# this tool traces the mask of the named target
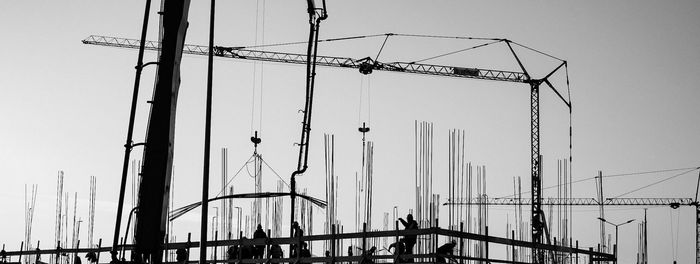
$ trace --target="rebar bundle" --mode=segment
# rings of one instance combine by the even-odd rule
[[[89,212],[88,221],[88,248],[94,248],[94,244],[93,240],[94,236],[95,214],[96,189],[96,177],[91,175],[90,180],[90,185],[89,204],[88,208]]]
[[[220,221],[221,225],[220,229],[222,236],[227,237],[230,231],[229,226],[230,228],[230,206],[232,203],[232,201],[226,199],[222,199],[220,207],[222,218]],[[221,150],[221,188],[220,192],[226,194],[227,192],[227,188],[226,184],[228,179],[228,149],[224,147]]]
[[[416,212],[414,217],[418,223],[419,227],[430,227],[434,226],[437,219],[438,196],[433,194],[433,127],[433,123],[414,121],[415,153],[415,164]],[[437,241],[432,241],[432,237],[427,237],[424,239],[418,238],[415,253],[419,254],[428,252],[432,248],[431,245]]]
[[[283,206],[283,202],[282,197],[273,197],[273,207],[272,216],[273,222],[271,230],[273,237],[282,237],[282,228]],[[283,192],[285,183],[279,179],[277,182],[277,192]]]
[[[326,217],[324,225],[324,231],[328,234],[332,233],[334,227],[336,232],[337,232],[340,225],[337,215],[337,207],[336,209],[338,194],[338,179],[335,174],[334,157],[334,135],[324,134],[324,140],[325,178],[326,191],[325,195],[328,206],[326,210]],[[324,252],[329,251],[334,248],[335,250],[334,254],[340,254],[342,251],[342,247],[340,247],[340,241],[336,241],[336,245],[331,245],[330,241],[326,241],[324,244]]]
[[[36,199],[36,195],[38,188],[38,184],[33,184],[31,189],[31,193],[28,200],[27,195],[27,187],[25,184],[25,233],[24,248],[28,249],[32,248],[32,242],[31,244],[32,234],[32,228],[34,212]],[[25,263],[29,264],[30,262],[29,258],[25,258]]]
[[[63,209],[62,211],[63,205],[63,179],[64,175],[63,171],[58,171],[57,181],[56,208],[55,232],[54,247],[57,248],[60,246],[62,235],[62,231]],[[52,255],[49,261],[56,263],[58,260]]]

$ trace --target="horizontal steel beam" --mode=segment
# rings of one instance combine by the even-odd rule
[[[352,239],[382,237],[396,238],[408,235],[438,235],[456,238],[468,239],[474,241],[481,241],[498,244],[505,246],[512,246],[543,249],[558,252],[587,255],[599,258],[610,260],[614,260],[614,255],[606,253],[569,247],[543,244],[538,244],[531,242],[464,232],[449,230],[435,227],[429,228],[410,230],[397,230],[348,233],[315,235],[305,236],[298,238],[292,238],[288,237],[276,238],[241,239],[210,241],[206,242],[208,247],[220,246],[247,245],[296,244],[305,241],[332,241],[344,239]],[[54,249],[36,250],[12,251],[7,252],[7,256],[67,253],[106,252],[111,251],[111,247],[95,248]],[[168,243],[164,245],[164,249],[179,249],[194,248],[199,247],[199,242],[186,242]],[[123,248],[129,250],[134,249],[133,245],[122,245],[118,247],[119,251]],[[423,255],[402,255],[402,257],[419,257]],[[375,256],[379,259],[385,257]],[[312,260],[318,260],[318,258],[312,258]],[[336,257],[337,260],[342,257]]]

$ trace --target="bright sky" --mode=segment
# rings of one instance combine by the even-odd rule
[[[573,106],[573,180],[594,177],[601,170],[605,175],[699,166],[700,98],[700,52],[700,4],[696,1],[546,1],[510,2],[328,0],[329,17],[321,26],[321,38],[393,33],[506,38],[568,60]],[[78,217],[87,220],[90,175],[97,176],[96,236],[111,242],[137,51],[84,45],[79,41],[91,34],[137,38],[142,27],[143,1],[1,1],[0,6],[0,32],[4,39],[0,53],[0,124],[0,172],[2,220],[0,239],[11,250],[17,250],[24,233],[24,185],[39,184],[32,239],[42,241],[43,248],[53,245],[57,171],[65,171],[65,192],[78,192]],[[511,195],[513,177],[522,175],[525,189],[529,189],[529,93],[526,85],[380,72],[364,77],[354,70],[319,68],[314,109],[310,169],[298,182],[314,196],[324,198],[323,133],[336,134],[336,173],[340,178],[340,220],[352,227],[354,174],[360,167],[361,137],[357,130],[359,120],[371,123],[369,139],[375,142],[375,222],[381,222],[382,214],[397,205],[403,216],[413,205],[413,120],[435,123],[435,192],[447,196],[447,136],[450,128],[467,130],[467,160],[488,167],[489,197]],[[259,152],[286,179],[295,168],[301,116],[296,110],[303,108],[304,66],[266,63],[262,66],[246,61],[216,59],[212,143],[212,195],[220,188],[220,147],[229,147],[229,175],[234,173],[252,153],[251,126],[260,131],[263,142]],[[304,41],[309,33],[305,1],[218,1],[216,45],[247,46],[261,43]],[[179,98],[175,150],[175,206],[195,202],[201,195],[206,57],[184,56]],[[690,263],[694,257],[695,212],[690,208],[649,208],[650,262]],[[556,160],[568,157],[568,116],[564,106],[550,89],[541,89],[542,153],[545,157],[544,186],[556,184]],[[473,46],[484,42],[400,37],[391,37],[380,56],[380,61],[413,61]],[[500,44],[423,62],[456,66],[519,70],[505,46]],[[608,208],[605,217],[614,223],[636,218],[635,224],[620,228],[620,261],[627,264],[636,261],[637,225],[643,218],[643,208]],[[698,170],[622,197],[695,197]],[[384,38],[322,43],[318,54],[359,58],[376,55]],[[605,197],[613,197],[679,173],[675,171],[605,179]],[[599,243],[595,207],[574,210],[574,237],[587,247]],[[187,43],[207,44],[208,1],[192,1]],[[134,140],[142,143],[148,116],[147,101],[152,91],[155,68],[144,70]],[[520,48],[525,65],[540,77],[557,62]],[[199,211],[194,211],[175,224],[175,234],[183,239],[188,231],[198,238]],[[504,237],[506,219],[514,219],[510,210],[494,208],[490,213],[491,233]],[[574,185],[574,197],[595,197],[595,184],[590,180]],[[157,40],[157,4],[153,5],[148,39]],[[233,181],[237,190],[252,190],[252,180],[244,176]],[[562,72],[553,77],[559,92],[567,91]],[[271,49],[304,53],[305,44]],[[266,184],[271,192],[275,177],[267,172]],[[148,52],[145,61],[155,60],[156,53]],[[83,222],[81,240],[87,236]]]

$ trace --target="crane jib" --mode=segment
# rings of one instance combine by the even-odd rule
[[[325,56],[317,55],[316,64],[320,66],[358,69],[364,74],[370,74],[373,70],[397,72],[465,78],[525,83],[530,80],[523,72],[518,72],[468,67],[461,67],[403,62],[393,62],[387,63],[376,61],[370,58],[356,59],[345,57]],[[283,63],[300,64],[306,64],[306,54],[287,53],[283,52],[264,51],[245,49],[241,47],[230,47],[214,46],[214,56],[237,59],[254,60]],[[134,49],[139,48],[140,40],[132,39],[92,35],[81,41],[85,44]],[[206,56],[208,52],[208,46],[185,44],[183,48],[183,53],[188,54]],[[156,51],[160,49],[160,43],[156,41],[145,41],[145,49]]]

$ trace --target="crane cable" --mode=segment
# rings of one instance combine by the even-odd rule
[[[541,51],[527,46],[513,41],[512,40],[508,40],[511,41],[509,42],[529,50],[540,54],[562,62],[565,62],[565,60],[559,58],[547,53]]]
[[[502,41],[505,39],[495,38],[476,37],[460,36],[454,36],[434,35],[412,34],[408,34],[396,33],[392,35],[398,36],[411,37],[426,38],[447,39],[471,40],[483,40],[498,41]]]
[[[674,218],[673,211],[675,211],[671,208],[669,208],[670,223],[671,239],[672,257],[674,261],[673,263],[677,263],[678,249],[678,242],[679,234],[678,234],[680,222],[680,211],[676,211],[676,224],[674,229],[674,224],[673,222]]]
[[[685,170],[689,170],[678,175],[670,176],[673,177],[677,177],[681,175],[686,174],[695,170],[700,170],[700,167],[686,167],[684,168],[679,168],[659,170],[647,171],[635,172],[629,173],[615,174],[603,175],[602,178],[610,178],[628,176],[632,176],[649,174],[678,171]],[[589,177],[570,182],[571,184],[576,183],[592,180],[597,178],[599,176],[592,176],[594,177]],[[543,187],[542,190],[552,189],[557,187],[561,185],[550,185],[552,186]],[[509,198],[515,196],[511,194],[506,196],[497,197],[497,199]],[[530,193],[530,191],[525,191],[527,192],[522,192],[523,194]],[[665,179],[661,181],[669,180],[670,179]]]
[[[243,169],[247,167],[249,163],[251,163],[254,157],[252,154],[251,156],[238,170],[231,179],[228,180],[224,186],[228,186],[242,171]],[[261,158],[261,161],[289,188],[291,186],[263,159]],[[218,192],[214,197],[218,197],[222,194],[223,190]]]
[[[365,85],[365,75],[367,80],[366,82],[367,98],[367,125],[371,127],[371,76],[368,74],[362,74],[360,77],[360,99],[358,113],[358,127],[364,128],[364,126],[362,121],[362,117],[363,103],[364,98],[363,94]],[[392,33],[387,33],[383,42],[374,60],[376,62],[381,54],[387,42],[389,37],[395,35]],[[364,158],[364,152],[363,154],[363,160]]]
[[[409,37],[424,38],[447,39],[470,40],[478,40],[491,41],[491,42],[455,51],[450,52],[411,62],[412,63],[416,63],[450,55],[461,52],[497,43],[504,41],[506,39],[498,38],[468,37],[464,36],[453,36],[431,35],[413,34],[391,33],[384,33],[380,34],[359,35],[355,36],[331,38],[318,40],[319,43],[361,39],[385,36],[385,39],[379,52],[381,53],[382,50],[387,41],[388,37],[392,36]],[[272,47],[307,44],[307,41],[284,42],[269,44],[257,44],[257,37],[254,45],[246,46],[236,46],[231,48],[238,49],[244,49],[259,48]],[[550,57],[559,59],[550,55],[533,49],[518,43],[512,42],[518,45]],[[256,33],[258,24],[256,20]],[[377,54],[375,60],[378,58],[379,54]]]
[[[386,42],[387,42],[389,37],[393,35],[392,33],[387,33],[385,39],[382,44],[380,48],[380,49],[375,57],[375,61],[378,60],[379,55],[380,55],[383,50],[383,49],[385,46]]]
[[[491,42],[490,42],[470,47],[454,51],[449,52],[426,58],[410,62],[409,64],[413,64],[422,62],[446,56],[451,55],[462,52],[486,46],[504,41],[502,40],[496,40]]]
[[[366,123],[367,127],[371,126],[371,76],[362,74],[360,77],[359,101],[358,116],[358,127],[363,127],[363,118],[366,118],[367,122]],[[363,111],[365,104],[367,109],[366,113],[366,117],[363,117]],[[365,95],[367,97],[366,104],[365,101]],[[367,90],[366,95],[365,94],[364,90]]]
[[[254,135],[255,127],[256,103],[257,107],[258,116],[257,120],[258,124],[257,131],[261,132],[262,128],[263,110],[263,97],[264,65],[264,61],[263,61],[253,63],[253,85],[251,103],[251,111],[250,134],[252,136]],[[258,46],[258,38],[262,44],[258,47],[265,47],[265,24],[266,0],[262,1],[256,2],[256,11],[255,34],[255,41],[254,39],[255,46]],[[259,100],[256,101],[256,95],[258,84],[258,65],[260,69],[259,72]]]
[[[505,39],[495,38],[490,38],[458,36],[451,36],[429,35],[413,34],[391,33],[383,33],[379,34],[375,34],[361,35],[346,37],[338,37],[334,38],[322,39],[318,40],[319,43],[324,42],[330,42],[350,40],[379,37],[384,36],[393,36],[410,37],[427,38],[448,39],[471,40],[503,41]],[[251,46],[237,46],[232,48],[239,49],[245,49],[256,48],[271,47],[286,46],[304,44],[308,44],[308,41],[295,41],[293,42],[283,42],[268,44],[262,44],[258,45],[257,43]]]
[[[241,49],[262,48],[271,47],[286,46],[304,44],[308,44],[308,40],[306,41],[282,42],[278,43],[268,44],[262,44],[258,45],[257,42],[253,45],[249,46],[235,46],[230,48],[237,49]],[[347,37],[343,37],[323,39],[318,40],[319,43],[324,42],[330,42],[350,40],[369,38],[385,36],[394,34],[390,33],[385,33],[383,34],[363,35]]]
[[[700,169],[700,167],[696,167],[674,175],[663,179],[643,186],[632,190],[621,194],[614,197],[612,198],[618,198],[625,195],[644,189],[652,186],[672,179],[686,174],[696,170]]]

